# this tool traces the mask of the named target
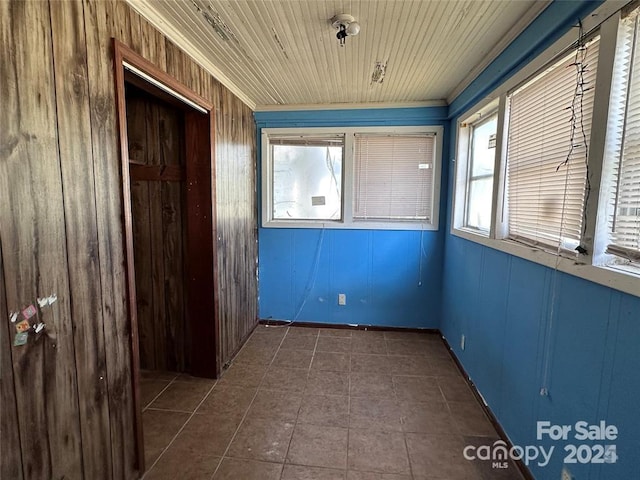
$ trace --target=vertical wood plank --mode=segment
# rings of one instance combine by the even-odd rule
[[[136,471],[137,449],[134,416],[134,404],[131,371],[130,325],[128,319],[124,242],[122,219],[122,189],[116,121],[113,58],[111,36],[119,36],[115,22],[118,7],[114,0],[84,0],[85,27],[87,38],[90,107],[94,173],[97,209],[98,246],[100,253],[100,278],[105,335],[105,349],[108,385],[112,464],[112,478],[116,480],[137,478]]]
[[[11,350],[11,343],[16,331],[8,320],[10,313],[6,302],[5,277],[3,265],[1,246],[0,244],[0,320],[3,324],[0,328],[0,393],[2,400],[2,405],[0,409],[0,430],[2,434],[2,441],[0,445],[0,478],[23,480],[21,448],[18,426],[18,411],[16,403]]]
[[[54,61],[59,147],[62,174],[67,246],[70,288],[73,293],[71,300],[71,312],[74,319],[74,345],[77,373],[78,388],[82,397],[78,404],[82,441],[82,453],[84,473],[87,478],[111,477],[111,444],[105,359],[101,288],[95,279],[99,277],[99,257],[93,165],[88,82],[87,59],[83,6],[81,2],[50,2]]]
[[[83,478],[79,419],[77,414],[78,400],[68,279],[61,177],[56,126],[55,98],[49,6],[47,2],[1,2],[0,7],[0,71],[3,114],[0,118],[0,145],[4,146],[0,169],[0,227],[4,260],[4,275],[12,280],[5,285],[9,309],[18,309],[35,301],[36,297],[56,293],[59,300],[41,316],[47,324],[46,333],[36,341],[32,338],[27,346],[12,347],[16,399],[20,409],[19,421],[24,475],[28,478]]]

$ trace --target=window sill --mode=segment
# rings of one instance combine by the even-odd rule
[[[556,268],[561,271],[625,293],[640,297],[640,273],[634,273],[633,270],[640,272],[640,268],[633,267],[622,269],[618,266],[614,267],[604,266],[596,266],[578,263],[576,259],[567,258],[550,252],[528,246],[509,240],[492,239],[482,235],[459,229],[452,229],[452,234],[456,236],[517,257],[540,264],[552,269]]]
[[[416,222],[384,222],[362,221],[345,222],[339,221],[295,221],[278,220],[262,222],[262,228],[281,228],[332,229],[355,230],[387,230],[410,231],[438,231],[438,225]]]

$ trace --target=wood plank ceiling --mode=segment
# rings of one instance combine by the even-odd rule
[[[186,50],[252,107],[268,108],[280,105],[355,103],[401,103],[451,99],[548,5],[549,1],[461,0],[432,1],[368,0],[286,0],[282,1],[232,0],[128,0],[132,6]],[[360,35],[346,39],[346,46],[340,48],[329,19],[339,13],[351,13],[361,25]],[[382,84],[371,80],[377,62],[387,66]]]

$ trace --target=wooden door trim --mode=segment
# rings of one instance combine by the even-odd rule
[[[138,381],[140,371],[137,311],[133,239],[133,226],[131,192],[131,182],[129,166],[128,139],[126,111],[125,80],[124,62],[128,63],[153,79],[179,94],[205,110],[209,121],[211,182],[212,205],[211,216],[214,242],[211,246],[213,258],[213,291],[214,305],[213,314],[215,351],[213,369],[217,377],[220,370],[217,359],[219,351],[219,321],[217,307],[217,264],[215,200],[215,130],[214,125],[215,117],[213,104],[114,38],[113,42],[117,128],[119,134],[123,204],[124,243],[126,263],[126,274],[129,322],[131,339],[131,377],[132,375],[137,466],[140,476],[145,470],[141,396]],[[147,91],[153,95],[158,97],[158,88],[150,84]],[[187,110],[196,111],[193,107],[183,103]],[[145,88],[141,82],[136,85]]]

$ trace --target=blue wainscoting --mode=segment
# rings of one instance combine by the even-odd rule
[[[574,479],[604,479],[640,478],[640,465],[636,460],[640,447],[640,375],[640,299],[446,233],[445,248],[441,330],[488,405],[514,444],[555,447],[550,464],[544,468],[532,462],[529,466],[536,479],[560,479],[567,444],[586,443],[577,441],[557,442],[536,440],[536,422],[547,420],[553,424],[572,425],[582,420],[595,424],[602,420],[617,426],[620,433],[616,441],[590,443],[616,444],[618,459],[615,464],[566,464]],[[522,67],[601,2],[555,1],[450,105],[451,125],[456,125],[457,116]],[[452,174],[448,186],[448,205],[451,205]],[[450,149],[455,148],[455,132],[451,133]],[[461,348],[461,335],[465,335],[465,349]],[[541,395],[541,388],[548,388],[548,395]]]

